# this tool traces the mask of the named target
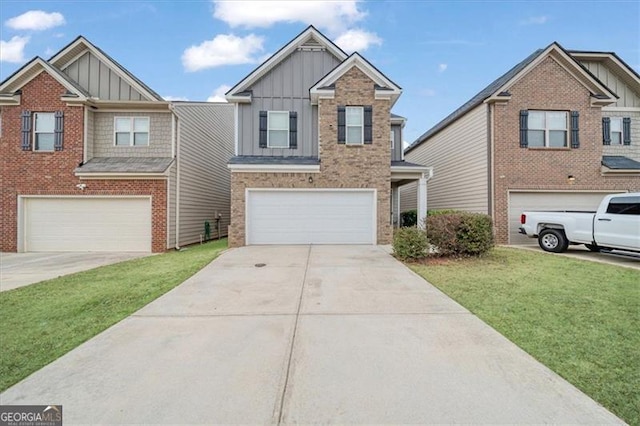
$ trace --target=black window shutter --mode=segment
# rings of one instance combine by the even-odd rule
[[[22,135],[21,142],[21,149],[24,151],[29,151],[31,148],[31,135],[32,115],[31,111],[23,110],[21,116],[21,137]]]
[[[372,132],[372,106],[364,106],[364,144],[372,144],[373,137]]]
[[[519,125],[520,129],[520,148],[528,148],[528,110],[520,110],[520,121]]]
[[[289,111],[289,148],[293,149],[297,149],[297,112],[293,111]]]
[[[627,117],[623,118],[623,144],[626,145],[630,145],[631,143],[631,121],[630,117]]]
[[[580,148],[579,133],[579,111],[571,111],[571,148]]]
[[[54,151],[62,151],[63,147],[63,139],[64,117],[64,113],[61,111],[56,111],[55,114],[54,140]]]
[[[603,145],[609,145],[611,144],[610,125],[610,118],[608,117],[603,117],[602,121],[603,139]]]
[[[267,148],[267,132],[268,120],[267,111],[260,111],[259,114],[259,148]]]
[[[338,106],[337,109],[337,140],[339,144],[345,144],[346,140],[346,110],[345,106]]]

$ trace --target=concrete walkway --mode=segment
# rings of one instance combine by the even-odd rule
[[[0,254],[0,291],[5,291],[70,274],[132,259],[151,255],[151,253],[127,252],[71,252],[49,253],[4,253]]]
[[[539,423],[620,424],[620,420],[535,360],[376,246],[293,246],[289,247],[248,247],[230,250],[179,287],[0,395],[1,404],[63,404],[65,423],[174,423],[179,424],[264,423],[391,423]]]

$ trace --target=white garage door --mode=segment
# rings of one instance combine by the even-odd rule
[[[376,244],[375,206],[375,194],[373,190],[291,190],[266,191],[249,190],[247,197],[247,244]]]
[[[58,252],[81,251],[138,251],[147,252],[151,251],[151,198],[104,198],[76,197],[74,198],[25,198],[23,206],[24,210],[24,251],[47,251]]]
[[[608,193],[602,192],[511,192],[509,202],[509,224],[510,244],[535,244],[535,240],[526,237],[518,233],[520,225],[520,217],[523,211],[549,211],[572,210],[595,211],[603,198]]]

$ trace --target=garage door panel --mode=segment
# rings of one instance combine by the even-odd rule
[[[375,234],[374,211],[375,197],[373,191],[338,191],[326,190],[296,191],[249,191],[247,202],[247,244],[375,244]]]
[[[588,211],[595,211],[604,197],[608,193],[600,192],[596,192],[592,193],[588,192],[514,192],[510,194],[509,203],[509,240],[510,244],[536,244],[534,240],[518,233],[520,225],[520,217],[523,211],[560,211],[565,210]]]
[[[138,251],[147,252],[151,250],[151,204],[149,198],[87,198],[26,198],[25,203],[25,251]]]

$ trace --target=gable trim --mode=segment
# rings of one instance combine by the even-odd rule
[[[226,93],[226,97],[229,102],[250,101],[250,96],[239,97],[239,93],[246,91],[249,88],[258,80],[274,68],[279,63],[312,37],[317,40],[319,44],[341,61],[347,58],[347,54],[314,27],[310,26],[292,40],[281,48],[269,58],[233,87]]]

